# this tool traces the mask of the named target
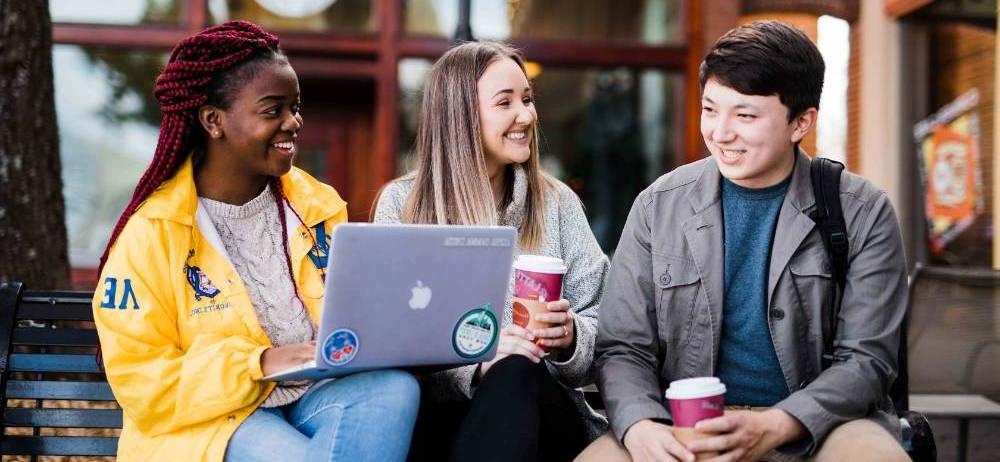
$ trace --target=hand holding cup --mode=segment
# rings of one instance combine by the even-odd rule
[[[633,462],[647,462],[676,461],[691,462],[695,460],[694,454],[678,439],[669,426],[648,419],[644,419],[632,425],[625,434],[623,443],[630,455]]]
[[[724,416],[724,398],[726,391],[725,385],[716,377],[697,377],[673,381],[664,394],[669,403],[671,415],[675,426],[671,429],[674,437],[686,445],[692,452],[696,452],[697,460],[705,460],[719,455],[712,447],[704,447],[700,448],[696,445],[692,446],[692,442],[714,436],[710,428],[704,428],[697,424],[701,422]]]
[[[546,303],[547,312],[531,312],[531,320],[550,327],[536,327],[530,331],[539,339],[535,342],[547,350],[558,349],[570,349],[575,343],[575,320],[570,309],[570,304],[566,299]]]
[[[573,344],[575,332],[572,317],[569,313],[569,305],[562,297],[562,285],[564,276],[568,270],[561,259],[548,256],[521,254],[514,263],[514,297],[512,301],[512,315],[514,324],[527,329],[539,337],[537,344],[545,349],[564,348]]]

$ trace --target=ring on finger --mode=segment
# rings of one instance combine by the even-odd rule
[[[563,330],[563,337],[567,337],[569,335],[569,331],[567,327],[564,325],[562,326]]]

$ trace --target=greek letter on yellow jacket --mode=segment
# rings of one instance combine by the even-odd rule
[[[260,355],[271,343],[259,324],[249,296],[205,211],[199,208],[193,176],[193,167],[190,158],[171,179],[154,192],[129,220],[113,248],[99,280],[92,305],[109,382],[125,416],[117,454],[120,461],[222,461],[229,438],[246,417],[256,409],[275,385],[261,381]],[[304,227],[286,207],[292,270],[301,295],[314,321],[319,319],[324,285],[319,267],[325,264],[332,227],[347,220],[346,204],[334,190],[295,167],[280,179],[287,198],[306,223]],[[316,247],[311,233],[320,237]]]

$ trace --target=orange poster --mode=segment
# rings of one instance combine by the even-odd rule
[[[976,160],[972,153],[975,148],[973,139],[942,126],[937,126],[933,132],[931,152],[929,153],[928,198],[929,211],[932,216],[956,220],[972,215],[975,211],[976,199]]]
[[[925,201],[931,251],[938,254],[951,241],[971,225],[983,211],[982,185],[978,151],[979,131],[977,114],[972,111],[978,101],[978,93],[974,90],[959,98],[916,126],[914,134],[919,147],[920,164],[925,190]]]

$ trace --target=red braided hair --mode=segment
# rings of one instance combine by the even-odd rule
[[[217,91],[226,74],[265,52],[280,54],[277,37],[246,21],[231,21],[207,29],[183,40],[174,48],[164,69],[156,80],[154,94],[159,102],[163,117],[156,149],[151,162],[139,181],[128,204],[116,224],[100,261],[98,275],[102,271],[110,251],[128,220],[139,207],[163,182],[172,177],[182,163],[203,138],[198,121],[198,108],[214,102],[213,90]]]
[[[159,102],[163,117],[156,149],[153,158],[137,184],[132,197],[116,224],[100,261],[98,275],[102,272],[112,247],[129,219],[141,205],[163,182],[172,177],[187,157],[204,139],[198,121],[198,110],[208,103],[224,109],[228,107],[233,85],[233,76],[239,73],[251,62],[268,55],[283,59],[283,54],[278,47],[278,38],[255,24],[244,21],[229,21],[182,40],[173,50],[165,67],[156,80],[154,94]],[[300,223],[304,223],[298,213],[291,206],[282,188],[279,178],[275,177],[270,180],[272,193],[278,205],[285,259],[295,295],[307,317],[306,305],[300,295],[292,269],[284,205],[288,204]],[[100,370],[105,370],[100,345],[95,358]]]
[[[284,205],[289,202],[284,194],[283,188],[280,181],[277,177],[273,177],[271,181],[271,191],[278,205],[278,215],[281,227],[283,238],[283,248],[286,262],[292,282],[296,298],[301,302],[304,311],[306,306],[299,293],[299,290],[292,273],[292,265],[289,248],[287,232],[287,219]],[[304,224],[304,222],[295,209],[288,204],[291,209],[300,223]]]

